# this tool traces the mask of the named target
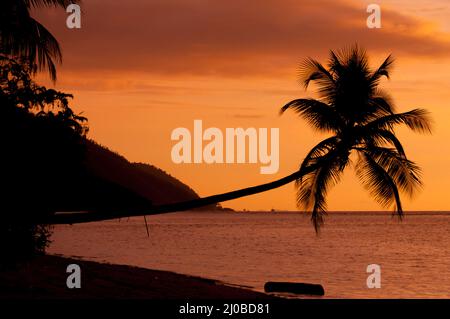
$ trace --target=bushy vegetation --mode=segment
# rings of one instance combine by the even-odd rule
[[[36,254],[44,252],[49,243],[51,228],[45,225],[34,224],[36,219],[54,212],[62,199],[69,196],[65,191],[63,180],[71,176],[75,176],[80,169],[84,151],[84,140],[88,129],[85,118],[74,113],[69,106],[70,95],[38,85],[31,79],[32,68],[28,63],[12,59],[4,55],[0,55],[0,117],[2,121],[0,128],[0,134],[2,153],[0,165],[1,175],[1,193],[0,243],[1,255],[0,264],[4,265],[26,259]]]

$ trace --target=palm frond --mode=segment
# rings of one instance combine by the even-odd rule
[[[342,128],[343,123],[339,115],[334,109],[325,103],[314,99],[298,99],[290,102],[281,108],[280,113],[284,113],[286,110],[291,109],[293,110],[306,120],[312,127],[320,131],[331,131],[336,132],[341,126]]]
[[[364,73],[368,73],[369,68],[369,64],[367,55],[365,50],[361,49],[356,43],[355,45],[346,47],[340,50],[336,51],[331,51],[330,53],[329,66],[331,71],[336,74],[336,77],[340,77],[349,71],[353,71],[353,72],[357,70],[364,71]]]
[[[403,146],[394,133],[388,130],[378,130],[376,131],[371,133],[370,137],[371,139],[377,141],[376,146],[382,145],[384,141],[385,142],[391,145],[396,149],[400,156],[406,158],[406,155]]]
[[[3,41],[4,46],[12,56],[18,56],[29,61],[32,65],[36,65],[36,70],[40,70],[47,69],[52,80],[56,80],[56,71],[55,62],[60,63],[62,59],[61,49],[57,41],[49,31],[41,24],[33,18],[30,17],[22,22],[19,28],[15,30],[10,36]]]
[[[80,0],[22,0],[28,8],[32,8],[51,7],[60,7],[65,8],[69,5],[73,3],[74,4],[80,3],[82,1]]]
[[[81,1],[63,0],[23,0],[13,1],[9,0],[2,9],[0,23],[1,42],[0,45],[1,53],[8,55],[20,60],[30,63],[34,72],[42,70],[47,70],[52,80],[56,81],[56,69],[55,64],[60,63],[62,59],[61,49],[57,41],[49,31],[40,23],[31,17],[30,12],[33,8],[48,7],[65,7],[71,3],[78,3]]]
[[[375,200],[385,207],[389,207],[390,205],[395,204],[394,212],[400,217],[404,216],[399,192],[397,186],[392,178],[376,160],[366,153],[359,153],[360,157],[356,167],[356,174],[365,187],[370,191]]]
[[[376,85],[377,85],[380,78],[384,76],[389,79],[390,77],[390,72],[393,66],[395,60],[392,55],[389,55],[376,71],[374,71],[371,77],[371,81]]]
[[[332,136],[322,141],[312,148],[308,153],[304,159],[300,167],[300,171],[305,172],[307,168],[318,164],[317,159],[322,158],[333,150],[338,148],[338,145],[341,139],[337,136]],[[301,176],[297,182],[301,181]]]
[[[338,57],[337,53],[332,50],[330,50],[330,56],[328,61],[328,65],[331,72],[337,75],[341,74],[343,69],[344,69],[343,63],[341,62],[339,57]]]
[[[371,108],[371,112],[376,116],[380,116],[387,115],[395,113],[396,109],[394,102],[391,96],[386,92],[378,88],[373,90],[374,92],[373,97],[372,95],[369,99],[369,107]]]
[[[370,147],[366,149],[365,153],[377,162],[388,174],[399,188],[411,197],[415,194],[418,189],[422,186],[421,177],[421,170],[416,164],[398,153],[395,149],[380,147]]]
[[[302,207],[307,211],[311,211],[311,220],[316,231],[318,233],[323,223],[323,217],[326,212],[326,195],[330,187],[339,182],[340,177],[345,165],[342,165],[342,159],[339,158],[337,150],[332,150],[324,155],[314,158],[313,170],[307,173],[296,181],[297,193],[297,206]],[[323,145],[317,148],[317,150],[322,149],[326,143]],[[302,165],[303,166],[309,164],[304,164],[307,160],[306,158]],[[331,138],[328,143],[333,144]],[[323,149],[317,152],[322,153]]]
[[[299,77],[299,81],[303,84],[304,88],[307,89],[311,81],[315,81],[322,88],[320,89],[328,92],[334,90],[334,79],[332,74],[320,63],[314,59],[308,58],[300,64],[298,72]]]
[[[407,112],[388,115],[382,117],[369,122],[366,126],[371,129],[382,129],[393,130],[395,125],[404,124],[414,131],[422,133],[432,133],[432,121],[429,112],[423,109],[414,109]]]

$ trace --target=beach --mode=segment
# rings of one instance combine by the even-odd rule
[[[272,299],[276,297],[242,288],[229,286],[218,281],[179,274],[172,272],[154,270],[136,267],[93,262],[53,255],[38,256],[27,264],[18,269],[6,271],[0,271],[0,299],[166,299]],[[68,264],[78,264],[81,269],[81,289],[69,289],[66,285],[66,280],[70,273],[66,273]]]
[[[450,237],[450,212],[407,212],[401,222],[389,212],[352,212],[328,213],[326,225],[319,236],[315,235],[308,215],[293,212],[259,213],[185,212],[148,217],[149,236],[147,236],[144,219],[137,218],[73,225],[60,225],[55,228],[49,253],[77,257],[92,261],[131,265],[148,269],[155,269],[213,279],[263,292],[265,283],[270,281],[294,282],[320,284],[325,288],[325,298],[448,298],[450,290]],[[374,264],[381,265],[381,289],[369,289],[367,285],[367,266]]]

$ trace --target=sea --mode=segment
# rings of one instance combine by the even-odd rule
[[[330,212],[325,218],[325,225],[317,235],[307,214],[296,212],[178,212],[163,215],[147,216],[148,236],[144,217],[80,224],[55,226],[49,253],[109,263],[130,265],[153,269],[164,270],[218,280],[227,284],[241,286],[258,291],[264,291],[264,284],[269,281],[299,282],[321,284],[325,290],[325,296],[319,298],[450,298],[450,212],[408,212],[401,221],[387,212]],[[373,286],[375,273],[379,288]]]

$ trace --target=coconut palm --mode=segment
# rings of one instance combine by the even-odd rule
[[[395,134],[394,128],[402,123],[415,132],[424,133],[432,132],[428,111],[416,109],[403,113],[396,113],[392,100],[388,94],[378,87],[383,76],[389,78],[394,59],[390,56],[374,71],[369,66],[367,54],[357,46],[337,52],[331,51],[327,67],[310,57],[300,67],[300,81],[306,89],[312,81],[317,87],[318,99],[304,98],[293,100],[281,108],[281,113],[291,109],[318,131],[330,133],[332,135],[319,143],[308,153],[297,171],[281,179],[265,184],[184,202],[154,207],[148,211],[106,212],[94,212],[90,214],[78,214],[55,216],[50,222],[57,223],[72,223],[108,219],[119,217],[158,214],[195,208],[267,191],[295,181],[297,189],[297,205],[310,212],[314,228],[318,231],[323,222],[323,216],[326,211],[326,195],[329,188],[338,182],[345,168],[351,166],[353,153],[357,154],[355,166],[357,175],[376,200],[384,206],[393,206],[396,214],[401,217],[403,213],[400,192],[413,196],[421,184],[419,167],[407,158],[403,147]]]
[[[65,8],[71,3],[77,3],[77,0],[2,0],[0,6],[0,53],[6,54],[14,57],[26,60],[34,65],[34,72],[41,70],[47,69],[52,80],[56,80],[56,69],[55,64],[60,63],[62,58],[60,46],[52,34],[41,24],[30,15],[30,10],[45,7],[60,7]]]

